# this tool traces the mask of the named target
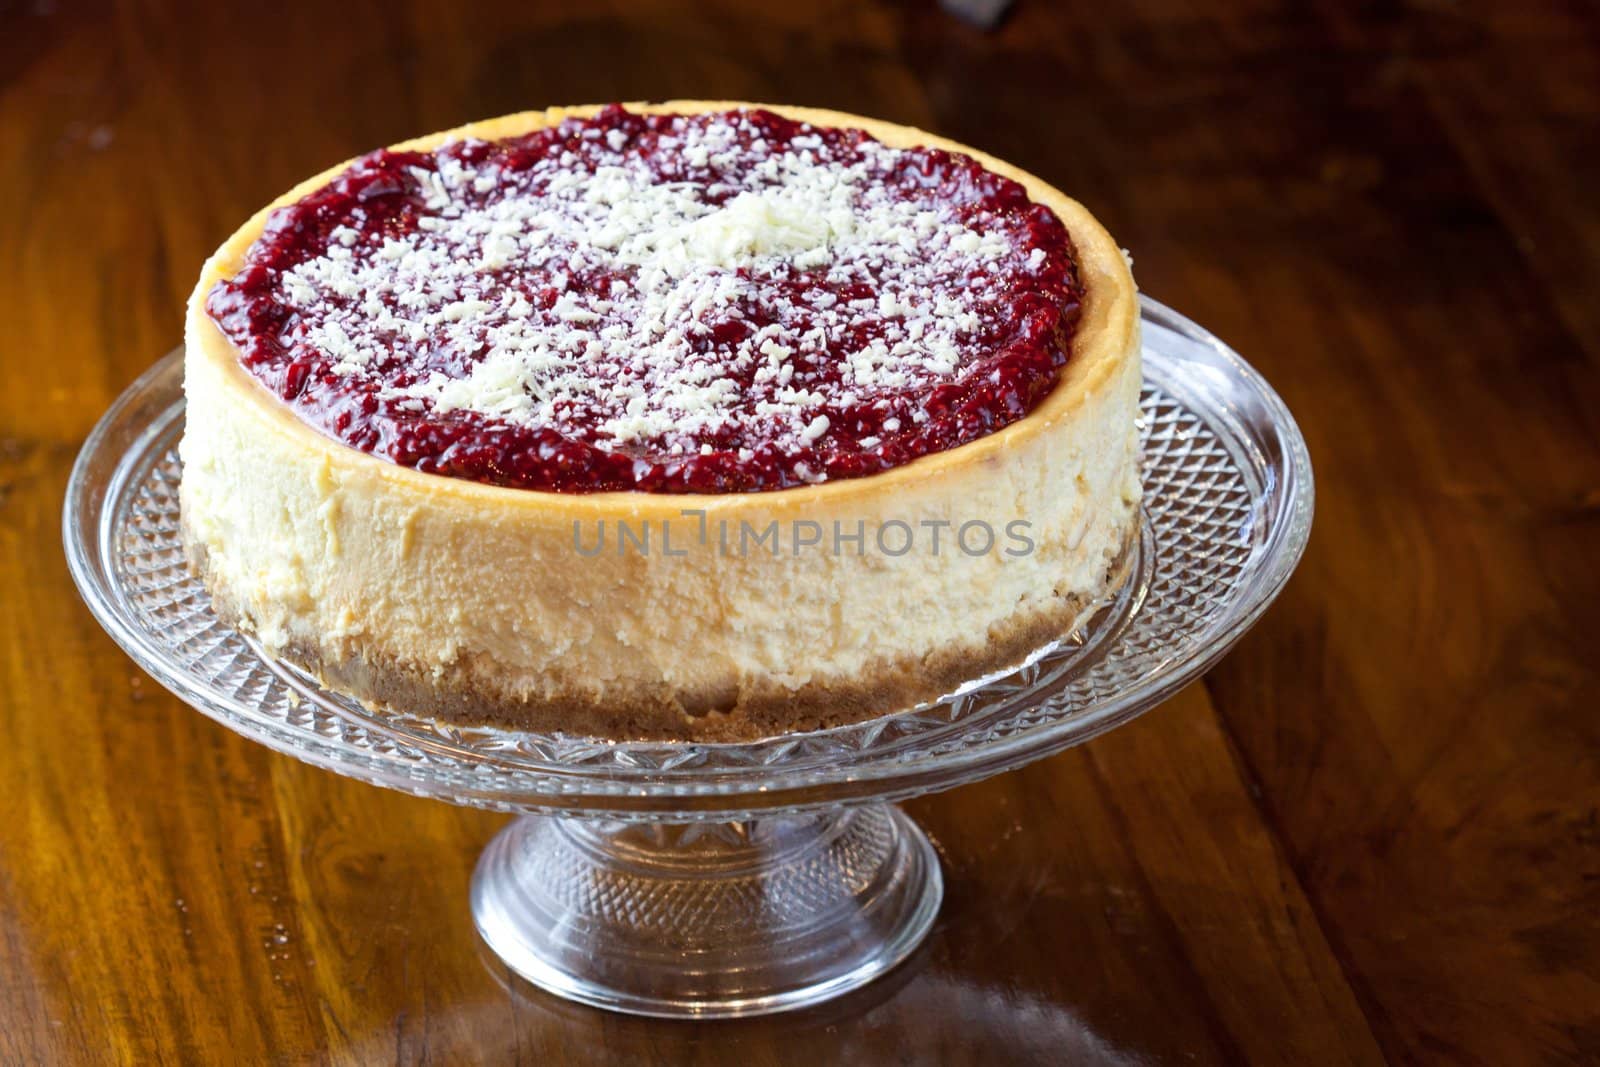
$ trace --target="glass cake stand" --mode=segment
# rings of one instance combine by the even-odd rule
[[[1313,510],[1312,473],[1303,439],[1282,401],[1254,370],[1206,330],[1148,298],[1143,302],[1144,388],[1141,401],[1145,500],[1128,582],[1020,667],[973,680],[942,699],[855,725],[740,744],[630,743],[446,725],[415,715],[371,711],[278,662],[216,618],[203,587],[187,572],[179,537],[177,444],[184,418],[180,353],[170,354],[127,389],[86,440],[70,480],[64,511],[65,554],[86,603],[113,638],[160,683],[213,719],[280,752],[362,780],[424,796],[519,814],[483,852],[471,888],[472,913],[487,944],[518,974],[559,996],[616,1010],[668,1017],[728,1017],[802,1008],[858,987],[906,958],[928,932],[943,896],[938,860],[927,838],[892,802],[1003,772],[1090,739],[1157,704],[1206,670],[1255,622],[1287,580],[1307,542]]]

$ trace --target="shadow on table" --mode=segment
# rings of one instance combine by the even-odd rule
[[[713,1044],[723,1054],[744,1047],[768,1057],[776,1046],[783,1062],[877,1063],[908,1059],[920,1062],[1057,1062],[1118,1065],[1145,1063],[1144,1058],[1113,1048],[1064,1007],[1016,991],[985,988],[931,965],[933,938],[905,962],[866,987],[814,1008],[756,1018],[712,1021],[662,1020],[604,1011],[563,1000],[517,977],[484,945],[478,952],[485,969],[513,1000],[519,1031],[537,1045],[549,1040],[565,1053],[604,1059],[661,1060]]]

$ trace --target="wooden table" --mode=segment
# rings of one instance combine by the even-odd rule
[[[1349,14],[1347,5],[1022,3],[988,36],[920,4],[538,4],[72,4],[25,0],[0,7],[0,790],[0,1062],[544,1062],[616,1058],[739,1064],[861,1062],[1597,1062],[1600,1052],[1600,157],[1600,20],[1574,5],[1424,4]],[[361,150],[470,119],[551,103],[677,96],[772,99],[842,108],[920,125],[997,152],[1081,197],[1136,256],[1141,285],[1228,338],[1273,380],[1304,425],[1320,481],[1317,528],[1301,571],[1264,621],[1208,679],[1129,727],[1020,772],[909,805],[940,846],[950,891],[933,937],[913,963],[854,999],[791,1018],[732,1024],[658,1024],[571,1007],[514,982],[478,946],[464,901],[471,863],[504,818],[383,792],[270,754],[190,711],[131,666],[78,602],[58,547],[62,491],[77,445],[116,393],[180,338],[180,310],[203,257],[254,208],[305,175]]]

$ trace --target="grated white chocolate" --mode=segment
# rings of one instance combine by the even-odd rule
[[[331,356],[336,374],[370,380],[406,411],[470,411],[508,424],[597,437],[598,447],[674,455],[706,450],[706,435],[718,434],[719,447],[823,448],[830,444],[829,405],[869,405],[922,422],[915,398],[990,353],[980,339],[1018,277],[1039,272],[1048,257],[1019,231],[981,233],[959,217],[959,206],[933,192],[914,197],[884,182],[906,152],[871,141],[833,152],[807,127],[784,148],[766,143],[742,114],[711,124],[681,124],[643,159],[623,130],[587,129],[582,161],[569,150],[552,153],[511,176],[439,154],[437,169],[411,168],[426,208],[415,231],[394,237],[336,228],[324,252],[282,273],[278,298],[298,315],[306,341]],[[667,152],[682,180],[663,180],[658,163]],[[854,285],[875,295],[841,301],[835,291]],[[826,282],[815,289],[793,284],[809,276]],[[840,347],[849,336],[866,339],[857,347]]]

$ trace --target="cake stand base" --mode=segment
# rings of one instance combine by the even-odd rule
[[[521,977],[559,996],[611,1010],[662,1017],[706,1018],[748,1016],[797,1009],[824,1001],[869,982],[906,958],[927,935],[943,895],[936,854],[924,833],[904,814],[890,805],[875,805],[811,815],[732,822],[664,824],[527,816],[516,819],[489,844],[473,877],[471,903],[476,925],[489,947]]]
[[[581,737],[442,724],[422,715],[374,711],[263,655],[215,614],[205,590],[188,569],[181,530],[179,440],[184,424],[181,353],[172,353],[128,388],[87,438],[70,479],[62,518],[65,556],[86,603],[113,638],[162,685],[220,723],[279,752],[373,783],[464,804],[544,815],[516,820],[486,850],[473,884],[474,917],[490,948],[524,977],[564,997],[604,1007],[674,1017],[747,1015],[803,1007],[865,984],[906,957],[927,933],[942,895],[938,866],[925,836],[891,807],[831,808],[946,789],[1008,770],[1097,736],[1164,700],[1220,658],[1276,597],[1305,548],[1315,506],[1312,474],[1303,439],[1280,399],[1246,363],[1207,331],[1146,297],[1141,300],[1145,382],[1140,423],[1144,490],[1140,549],[1124,594],[1083,633],[1054,643],[1026,666],[965,687],[926,708],[815,733],[724,745],[647,742],[600,744]],[[619,822],[560,822],[556,816]]]

